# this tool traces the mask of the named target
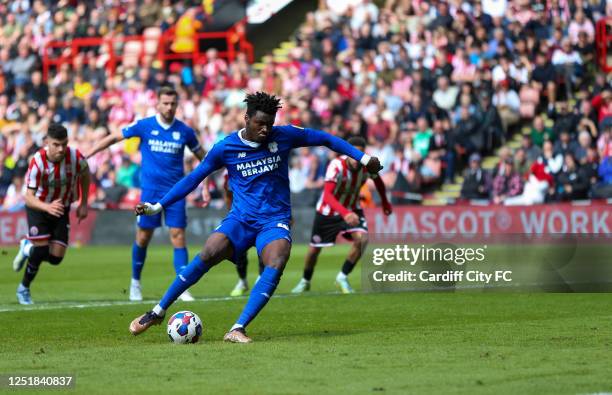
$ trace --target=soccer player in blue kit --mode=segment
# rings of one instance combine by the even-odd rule
[[[137,137],[141,138],[140,147],[142,158],[141,183],[142,190],[141,201],[158,201],[184,176],[184,151],[187,146],[200,161],[206,155],[199,143],[194,130],[175,117],[178,104],[178,94],[173,88],[165,86],[159,89],[157,96],[157,115],[139,120],[122,129],[110,134],[95,145],[87,156],[88,158],[100,151],[126,138]],[[137,219],[136,239],[132,248],[132,275],[129,299],[135,301],[142,301],[141,275],[145,261],[148,245],[156,228],[161,226],[162,212],[152,216],[142,216]],[[185,199],[179,199],[164,207],[164,222],[169,227],[170,239],[174,249],[174,267],[177,274],[188,264],[188,253],[185,240],[185,229],[187,222]],[[195,300],[187,290],[178,297],[185,302]]]
[[[137,335],[162,322],[165,312],[181,293],[197,282],[211,268],[225,259],[235,260],[253,244],[266,267],[251,292],[245,307],[236,322],[224,336],[225,341],[237,343],[248,343],[252,341],[246,334],[245,329],[266,304],[278,285],[284,268],[289,258],[291,247],[290,223],[291,213],[288,173],[289,154],[293,148],[322,145],[361,162],[371,174],[381,171],[380,161],[363,153],[344,140],[321,131],[293,126],[273,126],[280,99],[263,92],[246,95],[247,110],[245,117],[246,127],[231,134],[214,146],[197,168],[174,186],[162,199],[155,203],[148,202],[137,205],[135,211],[137,215],[155,215],[173,203],[183,198],[210,174],[224,165],[228,170],[230,187],[233,192],[233,204],[229,214],[208,238],[202,250],[176,278],[159,303],[150,311],[134,319],[129,328],[132,334]]]

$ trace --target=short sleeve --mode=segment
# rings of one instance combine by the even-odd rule
[[[342,164],[341,160],[336,158],[331,161],[327,168],[324,181],[327,182],[337,182],[337,177],[340,172],[341,174],[342,168]]]
[[[78,149],[76,151],[76,158],[77,164],[76,168],[77,170],[77,174],[80,174],[84,172],[88,169],[88,163],[84,156],[82,155]]]
[[[187,134],[186,143],[189,148],[192,152],[195,152],[201,148],[200,144],[197,138],[196,134],[194,130],[190,128],[187,129]]]
[[[134,122],[128,125],[122,129],[122,133],[124,137],[125,138],[138,137],[142,137],[142,133],[141,129],[140,124],[138,121],[134,121]]]
[[[40,170],[36,162],[35,158],[32,158],[30,164],[26,178],[26,182],[27,188],[32,189],[37,189],[39,185],[41,174]]]

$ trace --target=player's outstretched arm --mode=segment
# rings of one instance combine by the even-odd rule
[[[223,166],[222,149],[215,145],[201,163],[190,173],[173,186],[159,202],[152,204],[150,202],[138,204],[135,209],[136,215],[153,215],[161,212],[163,208],[168,206],[186,197],[192,191],[209,175]]]
[[[86,161],[83,161],[84,165],[81,171],[79,178],[81,197],[79,205],[77,208],[77,218],[79,219],[79,223],[83,219],[87,217],[88,213],[88,204],[89,188],[91,180],[91,174],[88,166]]]
[[[123,132],[120,130],[111,133],[107,136],[94,145],[92,149],[86,154],[86,158],[90,158],[99,152],[109,147],[114,144],[123,140],[124,138]]]
[[[382,170],[382,167],[378,158],[370,156],[360,151],[344,140],[323,131],[313,129],[305,128],[304,129],[293,126],[292,128],[296,130],[293,137],[295,138],[296,146],[325,146],[336,152],[346,155],[358,161],[367,168],[370,173],[375,174]]]
[[[202,190],[202,193],[203,207],[207,207],[210,202],[211,198],[210,192],[209,192],[207,187],[208,183],[208,179],[205,179],[204,181],[203,179],[204,187]],[[192,151],[198,160],[202,161],[206,154],[205,150],[201,147],[198,142],[198,148]]]
[[[388,216],[392,213],[392,207],[386,196],[386,188],[383,181],[380,176],[376,175],[375,178],[373,175],[373,180],[378,193],[381,199],[384,214]]]

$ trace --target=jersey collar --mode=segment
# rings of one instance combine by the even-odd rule
[[[175,122],[176,118],[174,118],[171,124],[167,124],[165,123],[159,113],[155,115],[157,123],[164,129],[166,130],[170,128]]]
[[[238,131],[238,136],[242,143],[252,148],[257,148],[261,145],[260,143],[247,140],[242,137],[242,132],[246,129],[244,128]]]

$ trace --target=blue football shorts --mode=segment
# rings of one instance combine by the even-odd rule
[[[137,226],[143,229],[154,229],[162,225],[162,213],[164,217],[164,222],[167,227],[185,229],[187,225],[186,202],[184,198],[165,208],[162,212],[155,215],[149,216],[142,215],[137,217]],[[166,193],[165,191],[147,190],[143,188],[141,195],[141,202],[155,203],[160,201]]]
[[[228,215],[214,231],[226,235],[232,244],[234,249],[232,260],[235,264],[238,260],[238,258],[254,245],[257,250],[258,256],[260,256],[265,247],[273,241],[280,239],[284,239],[291,243],[292,241],[289,223],[289,219],[283,220],[278,220],[262,221],[255,223],[249,222],[232,215]]]

